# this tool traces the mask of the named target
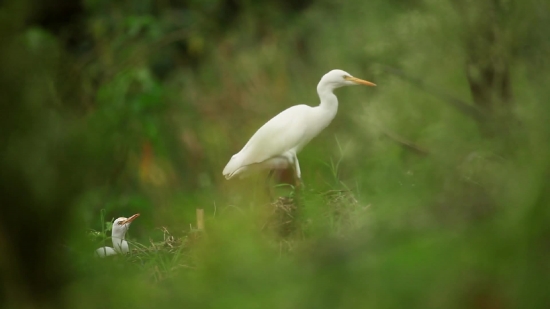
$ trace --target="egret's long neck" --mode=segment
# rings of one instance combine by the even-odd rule
[[[112,237],[113,246],[115,250],[115,251],[125,253],[129,252],[129,248],[128,243],[125,239],[124,241],[124,234],[121,238],[113,236]]]
[[[111,238],[112,238],[113,245],[116,249],[116,247],[121,245],[121,243],[126,242],[124,239],[124,235],[121,236],[123,237],[113,235]]]
[[[333,92],[334,88],[330,85],[321,80],[317,86],[317,90],[320,100],[320,107],[325,110],[331,114],[331,119],[336,115],[338,108],[338,100],[336,96]]]
[[[125,238],[126,231],[126,227],[123,227],[112,231],[112,235],[111,236],[114,248],[117,250],[117,248],[120,248],[122,244],[126,243]]]

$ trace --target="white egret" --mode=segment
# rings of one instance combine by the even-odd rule
[[[373,83],[357,78],[342,70],[333,70],[323,75],[316,89],[320,99],[320,104],[314,107],[306,105],[299,105],[293,106],[281,112],[266,123],[253,135],[240,152],[233,155],[223,170],[223,174],[227,180],[238,175],[242,178],[254,170],[271,169],[270,173],[275,169],[285,169],[292,166],[297,185],[301,185],[301,173],[297,156],[300,150],[312,139],[331,123],[337,112],[338,106],[338,100],[333,91],[337,88],[345,86],[358,85],[377,86]]]
[[[115,255],[119,253],[123,253],[124,254],[129,253],[129,247],[128,243],[125,239],[125,235],[131,224],[133,220],[140,216],[139,212],[138,214],[135,214],[128,218],[122,217],[118,218],[113,222],[112,229],[112,236],[111,236],[114,248],[108,247],[102,247],[96,250],[96,254],[101,257]]]

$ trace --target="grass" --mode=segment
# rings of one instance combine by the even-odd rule
[[[548,44],[546,11],[540,1],[484,1],[461,8],[457,1],[381,1],[336,3],[320,0],[293,18],[274,9],[267,19],[255,5],[244,11],[224,33],[209,37],[211,16],[180,8],[166,11],[179,13],[140,18],[150,5],[139,1],[134,12],[119,3],[114,11],[100,0],[93,3],[84,24],[90,46],[82,55],[70,53],[55,35],[31,29],[5,32],[16,38],[1,45],[6,96],[17,113],[0,122],[7,134],[5,154],[10,170],[5,184],[22,188],[17,197],[24,207],[13,230],[0,226],[1,265],[10,279],[4,294],[17,308],[32,307],[16,303],[30,299],[41,305],[49,294],[58,296],[51,302],[73,308],[489,308],[545,308],[549,302],[548,281],[549,160]],[[261,124],[290,105],[318,103],[315,87],[321,75],[336,67],[378,84],[376,88],[349,88],[338,90],[339,112],[331,125],[300,152],[300,163],[306,187],[302,192],[287,184],[274,189],[280,197],[271,203],[264,194],[263,174],[245,180],[225,181],[220,172],[230,155],[238,150]],[[508,110],[514,121],[481,122],[453,106],[458,100],[467,105],[476,105],[470,85],[471,58],[480,55],[509,64],[513,97]],[[129,230],[131,253],[97,260],[92,251],[109,241],[109,218],[137,213],[142,213]],[[50,235],[67,244],[69,263],[46,254],[59,244],[36,242],[37,236]],[[28,277],[51,278],[35,270],[67,270],[67,279],[60,276],[31,290]],[[205,231],[194,228],[197,207],[205,211]],[[198,44],[190,47],[200,61],[185,58],[188,37]],[[185,28],[190,18],[198,20],[182,33],[171,29]],[[488,25],[493,34],[487,42],[482,30]],[[21,236],[35,246],[19,248]],[[33,45],[22,53],[25,46],[21,38],[31,39]],[[223,3],[209,0],[204,10]],[[484,4],[503,5],[486,11]],[[98,229],[84,234],[87,226]]]
[[[132,251],[127,255],[122,254],[104,258],[119,263],[127,263],[135,265],[144,276],[158,282],[172,278],[177,277],[179,272],[195,271],[197,267],[193,257],[196,246],[200,246],[201,241],[209,234],[208,227],[204,230],[199,230],[190,225],[189,229],[173,234],[165,227],[155,228],[163,233],[160,240],[149,239],[147,243],[132,240],[131,231],[140,221],[136,221],[125,235]],[[261,206],[261,210],[257,214],[252,233],[259,233],[266,236],[266,240],[274,245],[274,250],[278,250],[278,255],[289,254],[297,250],[311,239],[311,229],[312,219],[305,213],[300,211],[300,205],[293,186],[286,184],[278,185],[290,189],[288,195],[279,197],[274,201]],[[307,200],[312,193],[324,203],[320,215],[333,236],[345,237],[363,226],[363,218],[370,205],[362,206],[350,190],[331,190],[326,192],[318,193],[311,191],[301,198]],[[106,222],[101,220],[102,231],[91,230],[88,235],[93,243],[99,246],[111,239],[107,234],[111,229],[112,222]],[[214,214],[206,221],[214,225],[229,218]],[[240,215],[247,216],[246,211],[238,209],[234,206],[227,206],[228,209],[237,209]],[[105,217],[105,211],[101,209],[101,218]]]

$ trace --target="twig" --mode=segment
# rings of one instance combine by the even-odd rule
[[[201,231],[205,230],[204,229],[204,209],[196,209],[197,225],[197,229]]]
[[[428,155],[429,151],[418,145],[394,133],[384,129],[382,129],[382,133],[394,141],[405,147],[414,151],[422,155]]]
[[[435,96],[442,100],[447,102],[460,112],[466,115],[471,117],[478,122],[482,122],[486,117],[485,113],[484,113],[478,108],[466,102],[451,96],[439,90],[434,87],[428,85],[423,81],[419,78],[411,76],[398,69],[387,66],[382,66],[383,70],[389,73],[399,77],[404,80],[408,81],[415,86]]]

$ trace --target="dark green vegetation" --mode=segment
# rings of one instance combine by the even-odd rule
[[[156,1],[51,0],[41,1],[3,1],[0,8],[0,194],[3,208],[0,217],[0,265],[3,282],[0,299],[4,308],[545,308],[550,302],[550,30],[550,4],[541,0],[453,0],[289,1],[192,0]],[[300,153],[301,166],[306,188],[298,206],[285,200],[270,206],[264,195],[262,174],[249,179],[227,181],[220,175],[224,165],[260,125],[286,107],[300,103],[317,104],[315,87],[321,75],[336,67],[378,84],[377,88],[358,87],[339,90],[340,109],[334,123]],[[107,219],[141,213],[128,233],[135,253],[110,259],[93,259],[92,252],[103,243],[89,237],[89,229],[102,230],[101,209]],[[205,209],[206,233],[195,231],[195,208]]]

